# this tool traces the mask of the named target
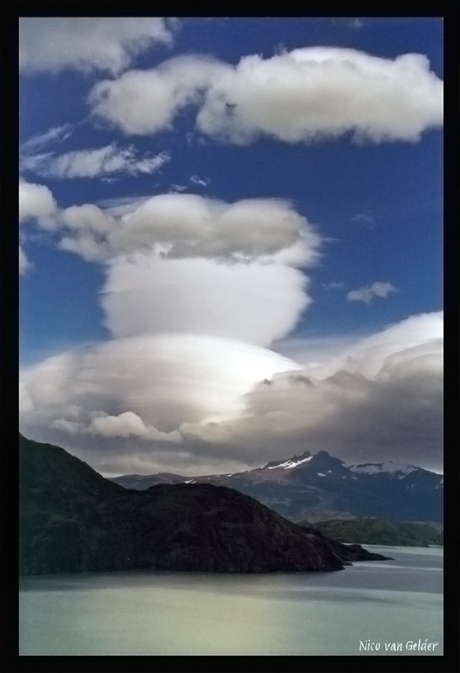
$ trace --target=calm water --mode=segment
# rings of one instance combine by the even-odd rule
[[[263,655],[425,655],[442,654],[442,548],[384,547],[365,546],[392,557],[392,561],[358,563],[341,571],[329,573],[299,573],[260,575],[235,575],[151,572],[90,573],[22,578],[20,596],[20,654],[25,655]],[[407,650],[406,642],[439,643],[432,652]],[[401,644],[402,651],[385,651],[385,643]],[[369,645],[380,643],[380,650],[369,650]]]

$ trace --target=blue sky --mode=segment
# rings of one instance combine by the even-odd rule
[[[440,350],[442,343],[442,19],[146,19],[41,19],[20,20],[20,350],[23,430],[31,436],[65,446],[104,473],[180,471],[192,474],[240,469],[299,451],[325,449],[347,460],[402,460],[440,470]],[[293,375],[301,370],[316,381],[314,395],[297,390]],[[395,408],[395,399],[417,390],[405,413]],[[140,372],[134,383],[123,375],[126,369]],[[366,429],[358,428],[360,413],[367,415]],[[120,371],[115,394],[108,372],[113,376]],[[269,395],[261,381],[273,380]]]

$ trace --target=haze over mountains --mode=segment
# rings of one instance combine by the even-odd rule
[[[307,451],[300,455],[278,461],[269,462],[265,466],[244,472],[232,474],[201,476],[192,478],[168,473],[148,475],[124,475],[111,480],[128,489],[144,490],[156,484],[191,483],[211,483],[230,487],[255,498],[284,516],[296,520],[305,519],[313,521],[335,518],[373,517],[399,521],[440,522],[442,518],[443,476],[419,467],[392,462],[370,463],[351,465],[325,451],[314,454]]]

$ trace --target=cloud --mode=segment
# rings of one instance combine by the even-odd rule
[[[178,443],[182,441],[181,435],[177,431],[169,432],[161,432],[151,425],[145,425],[141,418],[136,414],[130,411],[114,416],[107,415],[94,417],[91,421],[90,426],[90,431],[108,437],[128,437],[133,436],[152,441],[161,440],[169,442]]]
[[[122,148],[118,147],[116,143],[98,149],[78,150],[56,156],[51,153],[21,157],[21,169],[32,171],[43,177],[48,177],[61,179],[70,178],[93,178],[116,174],[127,174],[133,176],[141,174],[151,174],[161,169],[164,164],[170,160],[170,153],[162,152],[154,156],[140,156],[133,146]]]
[[[375,378],[384,367],[388,359],[407,349],[423,347],[424,343],[430,345],[443,338],[443,312],[425,313],[412,316],[398,323],[388,325],[383,331],[351,342],[348,336],[341,348],[340,340],[333,340],[328,356],[319,367],[314,369],[314,376],[318,378],[326,378],[333,375],[337,370],[345,370],[351,373],[358,371],[368,378]]]
[[[97,83],[91,91],[88,100],[96,116],[118,126],[127,134],[147,135],[171,128],[173,119],[179,110],[191,103],[198,103],[202,92],[231,67],[210,57],[200,56],[182,56],[168,60],[152,70],[133,70],[126,72],[116,80],[107,80]]]
[[[264,135],[289,143],[306,142],[338,137],[350,131],[357,142],[407,141],[416,143],[425,129],[442,126],[443,114],[443,83],[429,68],[429,60],[422,54],[403,54],[392,60],[374,56],[356,50],[330,47],[311,47],[280,53],[266,59],[258,55],[245,56],[235,66],[207,57],[193,55],[170,59],[153,70],[125,72],[119,79],[100,82],[92,89],[89,99],[94,115],[119,127],[127,134],[149,135],[171,128],[176,114],[188,104],[199,107],[195,126],[206,136],[233,143],[247,144]]]
[[[71,68],[87,72],[95,69],[106,70],[115,75],[129,66],[137,55],[154,45],[171,45],[173,37],[172,29],[175,24],[163,18],[107,17],[103,18],[91,17],[24,17],[19,19],[19,58],[20,70],[29,73],[46,72],[55,73],[61,70]]]
[[[57,204],[50,190],[45,186],[32,183],[22,180],[19,181],[19,222],[22,223],[29,219],[36,220],[43,228],[53,228],[57,211]]]
[[[30,220],[35,221],[40,226],[45,229],[52,229],[55,225],[55,218],[58,211],[57,204],[50,190],[45,186],[27,182],[21,179],[19,183],[19,226]],[[21,244],[19,247],[19,275],[25,275],[32,265],[25,253]],[[26,238],[24,233],[21,233],[20,241]]]
[[[20,182],[20,212],[22,217],[35,216],[39,225],[60,232],[59,248],[73,252],[88,261],[104,261],[141,252],[165,259],[207,258],[230,262],[246,263],[257,260],[264,264],[271,263],[286,266],[310,265],[316,262],[321,239],[305,218],[296,212],[288,201],[276,199],[246,199],[231,204],[192,194],[163,194],[148,198],[133,199],[131,203],[125,200],[105,211],[91,203],[59,210],[48,187]]]
[[[375,228],[376,223],[374,218],[366,214],[362,213],[359,213],[353,217],[352,220],[354,222],[361,222],[367,226],[372,229]]]
[[[204,186],[208,186],[211,182],[210,178],[203,179],[196,175],[194,175],[190,177],[190,182],[197,185]]]
[[[21,275],[25,275],[25,274],[29,268],[30,268],[31,264],[24,252],[23,248],[19,245],[19,274]]]
[[[362,28],[365,24],[364,18],[358,17],[348,17],[344,18],[336,18],[332,19],[332,22],[338,25],[343,25],[341,26],[357,29]]]
[[[62,142],[69,137],[74,126],[71,124],[66,124],[64,125],[50,128],[48,131],[33,136],[21,145],[21,151],[25,153],[39,149],[44,147],[50,143],[58,142]]]
[[[106,461],[110,455],[112,438],[129,439],[132,455],[146,450],[144,442],[149,441],[148,449],[152,454],[168,445],[173,454],[175,444],[180,444],[179,427],[184,422],[216,421],[240,413],[244,406],[244,395],[258,381],[279,371],[298,367],[294,363],[271,351],[235,340],[206,336],[169,334],[115,339],[104,344],[68,352],[49,358],[22,375],[20,389],[21,423],[24,431],[33,430],[34,436],[64,439],[65,445],[78,446],[80,441],[90,447],[90,455],[99,445]],[[97,433],[97,442],[90,435]]]
[[[122,337],[136,334],[187,333],[233,338],[261,346],[268,346],[276,339],[282,338],[295,326],[301,313],[311,302],[307,294],[308,280],[301,271],[281,264],[263,264],[259,262],[224,264],[207,259],[164,260],[143,254],[121,259],[110,265],[106,284],[102,292],[101,303],[106,315],[105,324],[115,336]]]
[[[247,406],[244,415],[218,424],[183,424],[180,429],[185,443],[192,443],[196,451],[203,451],[202,444],[207,443],[209,452],[216,444],[225,447],[226,454],[235,457],[261,456],[260,460],[280,457],[279,446],[283,446],[283,455],[291,455],[307,449],[311,451],[325,450],[352,462],[397,460],[440,470],[442,461],[443,376],[442,349],[442,314],[429,314],[412,317],[355,345],[355,358],[344,357],[321,366],[277,375],[260,383],[246,396]],[[414,346],[415,328],[419,328]]]
[[[368,304],[372,301],[373,297],[387,298],[388,294],[397,290],[391,283],[376,281],[372,285],[364,286],[360,288],[349,292],[346,297],[347,301],[361,301]]]
[[[332,281],[328,283],[323,283],[322,286],[325,289],[341,289],[345,286],[343,281],[339,282],[336,282]]]
[[[272,199],[248,199],[229,204],[191,194],[167,194],[153,197],[125,217],[125,225],[113,234],[111,242],[113,247],[121,251],[130,251],[134,242],[138,246],[157,244],[164,247],[163,255],[173,258],[194,257],[249,259],[275,254],[300,242],[304,242],[306,261],[314,261],[319,239],[306,220],[296,212],[287,201]]]
[[[317,451],[323,449],[352,462],[396,460],[435,469],[441,468],[442,422],[442,313],[416,315],[345,347],[342,354],[326,358],[320,366],[306,368],[267,349],[223,337],[176,334],[117,338],[102,344],[52,357],[21,375],[21,430],[43,441],[51,441],[67,447],[97,467],[119,472],[181,471],[190,474],[240,469],[304,450]]]

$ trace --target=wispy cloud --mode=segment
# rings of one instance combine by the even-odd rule
[[[141,174],[151,174],[161,169],[163,165],[169,161],[171,157],[170,153],[165,151],[153,156],[140,156],[136,149],[132,146],[121,148],[115,143],[110,145],[95,149],[78,150],[58,155],[47,153],[22,157],[21,162],[21,170],[26,171],[31,171],[43,177],[48,177],[60,179],[81,178],[91,178],[107,176],[114,174],[125,174],[133,176]]]
[[[375,219],[371,216],[364,213],[358,213],[352,218],[352,222],[358,222],[362,223],[368,227],[368,228],[373,229],[375,228],[376,223]]]
[[[66,124],[64,125],[50,128],[49,130],[43,133],[34,135],[22,144],[20,149],[22,153],[26,154],[32,151],[34,152],[42,148],[51,143],[60,143],[67,139],[71,135],[74,125],[72,124]]]
[[[190,182],[197,185],[204,186],[208,186],[211,182],[210,178],[201,178],[196,175],[194,175],[190,177]]]
[[[341,289],[345,286],[343,281],[339,282],[336,282],[332,281],[333,282],[326,283],[322,283],[322,287],[327,290],[332,289]]]
[[[372,284],[350,291],[346,296],[347,301],[361,301],[368,304],[371,302],[374,297],[387,298],[390,292],[394,292],[398,290],[390,283],[377,281]]]
[[[30,268],[31,264],[26,255],[22,247],[20,245],[19,248],[19,274],[21,275],[25,275],[25,274],[29,268]]]
[[[357,29],[362,28],[365,24],[364,18],[358,17],[344,17],[342,18],[336,18],[332,19],[333,23],[344,26],[345,27]]]

